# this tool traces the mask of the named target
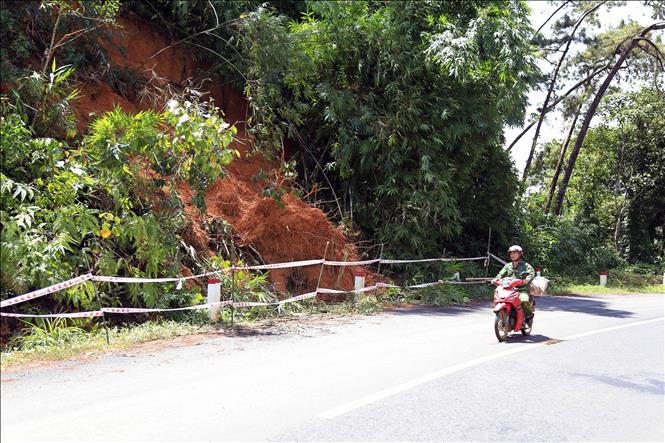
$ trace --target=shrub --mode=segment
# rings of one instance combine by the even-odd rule
[[[145,112],[130,116],[117,109],[94,121],[83,142],[74,146],[60,139],[35,137],[20,110],[20,103],[3,104],[0,126],[0,154],[3,160],[0,190],[0,225],[1,298],[6,298],[93,271],[101,275],[115,275],[133,277],[155,277],[179,275],[185,262],[191,265],[191,248],[180,236],[185,225],[183,205],[176,192],[177,184],[188,181],[194,192],[193,202],[204,208],[204,190],[221,176],[237,152],[229,148],[236,129],[223,121],[215,107],[205,103],[172,101],[164,112]],[[100,301],[109,305],[155,306],[172,307],[192,303],[200,292],[197,288],[176,293],[174,285],[132,284],[126,285],[100,284],[98,301],[92,284],[88,283],[54,294],[56,309],[70,307],[89,309],[96,307]],[[68,89],[66,77],[59,87],[66,96]]]

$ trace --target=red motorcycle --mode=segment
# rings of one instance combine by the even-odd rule
[[[494,328],[497,339],[501,342],[506,341],[511,330],[515,332],[521,331],[522,335],[527,336],[531,333],[534,315],[525,320],[525,316],[521,304],[519,293],[515,288],[525,283],[522,279],[504,278],[495,280],[492,282],[497,285],[494,296],[494,309],[495,317]],[[532,301],[532,310],[535,310],[535,306]]]

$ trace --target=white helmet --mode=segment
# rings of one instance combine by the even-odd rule
[[[513,252],[518,252],[521,254],[523,254],[523,250],[521,246],[517,245],[514,245],[510,247],[509,246],[508,253]]]

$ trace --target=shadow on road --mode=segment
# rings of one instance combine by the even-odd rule
[[[519,333],[514,333],[514,331],[504,343],[506,344],[515,343],[539,343],[546,342],[552,339],[554,345],[554,340],[550,337],[539,334],[532,335],[528,336],[524,336]],[[556,341],[557,343],[560,341]]]
[[[634,312],[610,308],[608,302],[597,298],[588,297],[564,296],[558,296],[554,297],[537,297],[537,311],[562,311],[580,313],[599,316],[619,318],[630,318],[634,316]]]
[[[458,306],[445,306],[423,305],[419,305],[404,307],[396,307],[388,309],[386,312],[398,315],[417,315],[440,316],[457,316],[476,313],[485,311],[487,312],[491,312],[490,301],[479,301],[468,305]]]
[[[583,297],[577,296],[558,296],[554,297],[537,297],[537,311],[564,311],[598,316],[620,318],[632,318],[635,314],[629,311],[611,308],[608,302],[599,298],[587,296]],[[491,300],[478,300],[469,305],[440,307],[438,306],[425,306],[419,305],[407,307],[396,307],[388,310],[391,314],[404,315],[450,316],[458,316],[486,311],[485,312],[491,313]]]
[[[259,327],[261,326],[252,327],[237,325],[231,329],[225,330],[223,334],[228,337],[243,337],[266,336],[276,336],[284,334],[282,331],[277,331],[268,327]]]
[[[638,392],[650,394],[661,395],[665,392],[665,384],[663,381],[656,378],[639,380],[626,377],[609,377],[605,375],[577,373],[569,373],[569,375],[583,378],[605,384],[616,387],[633,390]]]

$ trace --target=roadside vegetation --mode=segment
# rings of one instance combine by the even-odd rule
[[[442,285],[424,289],[402,290],[390,289],[371,295],[349,295],[327,303],[323,301],[294,303],[285,308],[256,308],[232,311],[228,308],[222,309],[212,321],[206,311],[174,316],[154,315],[147,321],[114,324],[98,320],[40,319],[25,321],[22,330],[9,341],[0,354],[0,369],[5,372],[76,358],[95,358],[108,353],[134,349],[141,353],[141,344],[180,337],[203,335],[232,335],[237,331],[250,331],[261,328],[272,327],[277,323],[292,320],[311,323],[322,322],[335,317],[359,315],[375,315],[390,309],[415,306],[450,306],[490,302],[493,291],[487,284],[464,288],[447,285]],[[622,273],[612,277],[607,287],[600,287],[597,282],[575,283],[558,280],[551,281],[548,295],[628,295],[642,293],[665,293],[665,286],[658,284],[658,278],[646,278],[642,274]]]
[[[168,339],[195,334],[215,333],[216,328],[209,324],[186,321],[165,320],[149,321],[131,326],[104,328],[100,322],[66,322],[62,319],[41,319],[44,321],[32,321],[17,335],[12,338],[0,355],[2,371],[10,371],[41,363],[52,362],[74,358],[96,357],[104,353],[136,347],[139,344],[162,339]]]
[[[375,315],[385,310],[417,304],[442,306],[456,304],[463,304],[479,300],[489,299],[487,288],[477,288],[473,291],[458,290],[450,286],[443,285],[423,290],[382,290],[376,294],[348,295],[326,302],[322,300],[291,303],[280,308],[268,307],[234,310],[227,307],[219,310],[217,316],[211,319],[207,311],[196,311],[188,313],[147,315],[148,320],[142,321],[118,322],[118,319],[32,319],[23,321],[21,332],[10,339],[0,354],[0,366],[2,371],[18,370],[32,365],[77,358],[94,358],[104,354],[134,348],[144,343],[193,335],[210,334],[223,334],[232,335],[237,331],[247,331],[294,319],[314,323],[336,317],[359,315]]]
[[[551,281],[547,292],[554,295],[567,295],[572,294],[589,295],[616,294],[627,295],[639,293],[665,294],[665,285],[663,285],[663,275],[640,268],[630,267],[626,267],[622,269],[614,269],[609,273],[607,286],[599,286],[599,276],[569,279],[562,278]]]
[[[254,139],[253,154],[279,160],[280,171],[262,193],[279,202],[289,192],[323,210],[353,241],[381,249],[384,258],[468,257],[503,252],[509,244],[522,244],[528,261],[552,279],[550,291],[559,294],[660,292],[665,261],[665,62],[662,35],[665,2],[641,2],[654,18],[649,27],[623,21],[598,32],[598,12],[616,7],[616,2],[566,2],[549,24],[530,23],[528,4],[514,1],[421,2],[233,1],[183,2],[172,0],[71,2],[63,0],[13,2],[1,0],[0,69],[2,76],[0,107],[0,298],[6,299],[83,274],[152,278],[197,274],[228,268],[233,263],[260,264],[260,255],[235,237],[223,220],[205,220],[204,227],[216,254],[201,253],[211,245],[193,242],[191,219],[205,215],[205,194],[240,154],[230,146],[237,132],[217,107],[189,84],[150,95],[147,74],[114,68],[99,41],[111,42],[122,13],[160,24],[174,41],[189,49],[204,70],[198,74],[243,91],[251,115],[244,128]],[[87,282],[10,310],[30,314],[95,310],[100,306],[174,308],[203,303],[206,289],[201,282],[124,284]],[[26,323],[3,318],[3,363],[34,354],[58,359],[100,347],[108,331],[97,322],[50,321]],[[489,298],[489,287],[442,285],[427,289],[388,292],[335,303],[296,303],[282,309],[256,308],[233,312],[234,322],[313,312],[379,312],[386,303],[454,304]],[[121,347],[156,338],[210,331],[217,327],[201,319],[173,315],[168,322],[151,320],[128,328],[124,319],[107,319],[110,341]],[[77,116],[73,111],[84,83],[104,83],[123,98],[136,99],[146,94],[154,109],[130,114],[118,108],[102,115]],[[458,271],[462,278],[496,274],[500,265],[397,265],[381,269],[382,277],[405,285],[449,279]],[[237,301],[273,302],[290,294],[279,294],[265,273],[222,275],[222,292]],[[524,171],[516,171],[509,154],[516,140],[504,140],[505,127],[533,127],[532,151]],[[565,130],[554,140],[542,140],[540,125],[554,110],[562,112]],[[536,115],[527,115],[527,94],[536,87],[549,92]],[[609,286],[602,290],[595,285],[599,271],[609,271]],[[541,73],[539,61],[548,61],[553,70]],[[187,212],[185,195],[190,195],[195,212]],[[229,311],[224,310],[220,324],[230,324]]]

